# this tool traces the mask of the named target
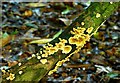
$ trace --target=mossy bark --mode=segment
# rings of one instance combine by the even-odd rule
[[[66,29],[61,35],[52,41],[50,43],[54,45],[55,43],[59,42],[59,39],[57,38],[60,38],[68,40],[68,38],[72,35],[69,33],[74,27],[81,26],[81,22],[83,22],[86,24],[83,26],[82,27],[86,28],[93,27],[94,29],[92,33],[94,33],[98,28],[101,24],[102,23],[109,17],[110,17],[111,14],[113,14],[113,12],[117,10],[118,6],[119,4],[120,6],[120,3],[118,2],[114,3],[114,1],[111,5],[109,2],[95,2],[93,3],[82,13],[81,14],[74,22],[73,20],[73,23],[67,28]],[[11,73],[15,74],[15,78],[12,82],[12,83],[16,81],[40,81],[51,69],[55,67],[55,65],[59,60],[63,59],[67,56],[69,55],[62,54],[61,56],[61,52],[58,52],[53,55],[52,55],[47,58],[48,60],[49,61],[45,64],[41,64],[39,60],[37,58],[33,58],[27,61],[23,62],[21,62],[22,64],[21,66],[15,65],[17,66],[12,67],[10,70]],[[99,13],[100,15],[100,17],[98,18],[96,18],[96,14]],[[23,72],[20,76],[18,73],[19,71],[23,71]],[[6,79],[6,78],[3,74],[3,83]]]

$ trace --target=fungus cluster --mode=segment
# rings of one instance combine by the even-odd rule
[[[74,27],[72,32],[71,30],[71,34],[73,34],[73,36],[69,38],[69,44],[73,44],[77,46],[76,47],[77,49],[83,47],[87,40],[88,42],[90,38],[90,36],[91,35],[87,34],[84,33],[86,29],[84,28],[78,27],[76,30]],[[91,33],[93,29],[91,26],[90,28],[88,28],[86,32]]]
[[[41,57],[39,56],[37,56],[37,60],[38,59],[49,57],[48,56],[53,54],[57,52],[59,50],[63,51],[61,52],[66,54],[69,53],[71,51],[72,47],[69,45],[64,44],[67,43],[67,40],[59,38],[60,42],[54,44],[56,45],[54,47],[53,45],[48,43],[45,47],[44,45],[44,50],[42,51],[40,51]],[[42,62],[41,60],[40,62]],[[38,57],[39,57],[40,58],[38,58]],[[46,61],[47,61],[47,60],[46,59]]]
[[[72,49],[71,45],[68,45],[68,41],[64,39],[59,38],[59,41],[61,42],[55,43],[54,47],[53,45],[48,43],[44,46],[43,47],[44,50],[41,51],[40,49],[39,53],[33,54],[32,53],[32,57],[31,56],[28,60],[32,58],[33,57],[33,58],[36,57],[42,64],[46,64],[48,60],[46,58],[50,55],[52,55],[60,50],[61,50],[62,53],[67,54],[72,50]],[[18,64],[19,66],[22,64]],[[67,44],[66,45],[66,43],[67,43]]]
[[[78,29],[74,28],[73,29],[71,32],[71,33],[73,36],[68,39],[69,43],[69,45],[63,46],[65,45],[60,42],[63,41],[61,38],[59,43],[56,44],[57,48],[62,50],[63,51],[61,52],[66,54],[70,52],[72,48],[71,45],[76,45],[76,50],[70,54],[64,59],[60,61],[58,61],[58,62],[53,70],[49,71],[48,75],[54,74],[52,73],[58,70],[56,69],[64,63],[64,62],[68,61],[71,56],[75,53],[79,51],[84,45],[85,43],[86,45],[86,41],[89,41],[91,36],[92,35],[88,35],[92,32],[93,28],[94,27],[91,27],[86,30],[85,28],[78,27],[76,28]],[[85,34],[85,29],[86,31],[88,34]],[[83,22],[82,25],[84,25]],[[67,44],[67,41],[66,42]]]
[[[10,76],[5,79],[9,80],[13,80],[15,78],[15,74],[10,73],[9,75]]]
[[[4,76],[5,75],[6,76],[6,80],[10,80],[11,81],[15,79],[15,74],[11,73],[10,72],[8,69],[8,73],[6,70],[2,69],[1,70]]]
[[[32,54],[32,57],[30,59],[33,57],[36,57],[42,64],[46,64],[48,60],[45,58],[48,57],[50,55],[52,55],[60,50],[61,50],[61,53],[68,54],[69,54],[66,58],[60,61],[58,61],[54,69],[50,71],[49,71],[48,75],[50,75],[54,72],[57,71],[58,67],[60,67],[64,62],[69,61],[69,59],[73,54],[77,52],[83,47],[87,40],[88,41],[89,41],[91,36],[92,35],[88,35],[92,32],[93,28],[94,27],[91,27],[86,30],[85,28],[77,27],[78,28],[73,28],[73,31],[72,29],[71,34],[74,36],[72,36],[67,40],[59,38],[59,42],[57,43],[55,43],[54,47],[53,45],[48,43],[48,44],[43,47],[44,50],[43,50],[36,54]],[[5,79],[9,80],[13,80],[15,78],[15,74],[10,73],[9,75],[10,76]],[[72,46],[70,45],[75,45],[76,47],[74,52],[70,53],[72,49]],[[17,72],[19,73],[20,76],[23,72],[24,71],[22,71]],[[18,66],[21,66],[21,63],[18,63]],[[80,23],[83,25],[84,25],[84,22]],[[86,32],[87,34],[84,33]]]

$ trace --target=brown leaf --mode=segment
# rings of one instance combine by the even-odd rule
[[[98,55],[100,56],[92,56],[94,57],[90,60],[94,63],[99,64],[107,65],[107,62],[105,62],[105,57]]]
[[[28,17],[32,16],[33,14],[34,13],[30,10],[26,10],[23,15],[23,16]]]
[[[15,35],[10,35],[5,38],[1,38],[0,40],[1,44],[0,42],[0,48],[5,46],[7,44],[13,39],[15,38]]]
[[[90,67],[92,65],[88,64],[67,64],[67,66],[65,67],[70,68],[86,68],[86,69]]]
[[[16,65],[17,64],[19,63],[16,61],[11,61],[13,62],[8,62],[8,66],[11,67]]]
[[[75,53],[71,58],[73,61],[77,61],[80,57],[80,54],[79,53]]]

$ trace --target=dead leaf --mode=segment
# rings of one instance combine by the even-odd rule
[[[34,43],[39,44],[44,44],[49,42],[53,40],[54,39],[50,38],[48,39],[44,39],[34,40],[30,42],[30,44]]]
[[[68,26],[68,24],[69,26],[72,22],[73,21],[65,18],[59,18],[59,20],[61,20],[64,24]]]
[[[11,67],[16,65],[17,64],[19,63],[16,61],[11,61],[13,62],[8,62],[8,66]]]
[[[109,64],[105,61],[105,57],[98,55],[100,56],[93,56],[93,58],[91,60],[92,62],[98,64],[106,65]]]
[[[67,66],[65,67],[70,68],[86,68],[86,69],[90,67],[92,65],[88,64],[67,64]]]
[[[43,7],[49,5],[45,3],[29,3],[27,4],[26,5],[26,6],[33,7]]]
[[[5,46],[7,44],[13,39],[15,38],[15,35],[8,35],[7,37],[3,38],[0,39],[0,48]]]
[[[33,14],[32,10],[25,10],[25,12],[24,12],[23,16],[28,17],[32,16]]]

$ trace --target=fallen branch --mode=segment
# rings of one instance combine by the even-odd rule
[[[76,35],[77,34],[73,35],[74,34],[76,30],[80,29],[82,28],[79,28],[77,27],[83,27],[82,29],[89,30],[87,29],[92,27],[93,30],[89,33],[88,31],[88,34],[81,34],[85,36],[87,35],[91,37],[98,29],[103,22],[115,11],[116,11],[117,7],[118,7],[119,3],[113,3],[103,2],[105,3],[99,2],[95,2],[93,3],[92,3],[88,9],[87,9],[67,28],[66,29],[61,35],[50,42],[54,47],[55,45],[55,43],[59,43],[60,42],[59,38],[67,40],[67,45],[73,49],[68,53],[66,53],[65,50],[61,50],[65,52],[64,53],[59,50],[51,55],[50,55],[47,57],[41,59],[42,54],[38,53],[37,53],[27,61],[26,61],[19,63],[15,66],[11,68],[10,69],[9,71],[5,71],[5,74],[3,74],[3,81],[10,80],[14,82],[17,81],[39,81],[52,69],[57,68],[56,65],[59,66],[60,66],[62,62],[67,61],[71,55],[80,50],[86,42],[86,40],[82,45],[81,47],[74,44],[71,44],[69,40],[70,40],[70,38],[76,36]],[[41,52],[42,50],[42,52],[47,48],[45,48],[40,51]],[[73,31],[72,34],[69,32]],[[36,56],[40,56],[41,57],[36,57]],[[78,28],[79,29],[75,29],[76,28]],[[88,38],[87,42],[89,40]],[[80,43],[79,41],[78,43]],[[69,41],[69,44],[68,42]]]

